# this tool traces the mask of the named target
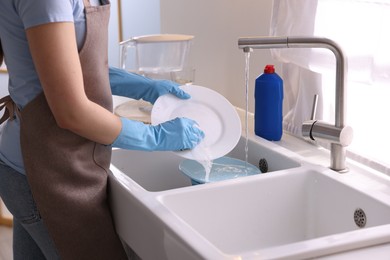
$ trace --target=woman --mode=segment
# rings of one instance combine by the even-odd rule
[[[115,232],[107,201],[107,175],[112,147],[143,150],[170,150],[191,149],[201,141],[204,135],[193,120],[178,118],[154,127],[113,115],[111,93],[136,98],[142,98],[153,103],[161,95],[169,93],[185,99],[190,97],[174,84],[166,81],[154,81],[116,69],[107,67],[107,28],[109,13],[109,1],[75,0],[64,1],[42,0],[31,1],[7,0],[2,2],[0,16],[1,62],[3,54],[8,67],[10,96],[1,100],[6,109],[0,134],[0,195],[14,217],[14,259],[127,259]]]

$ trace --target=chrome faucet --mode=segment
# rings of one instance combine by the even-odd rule
[[[346,121],[346,87],[345,83],[347,68],[346,60],[341,48],[333,41],[327,38],[311,37],[274,37],[261,36],[257,37],[247,37],[239,38],[237,46],[245,52],[250,52],[254,49],[294,48],[325,48],[332,51],[336,58],[336,66],[335,115],[335,121],[334,125],[321,121],[314,120],[313,112],[311,119],[303,123],[302,128],[302,134],[304,138],[312,140],[324,140],[330,143],[331,159],[330,168],[341,173],[349,171],[346,165],[346,147],[352,142],[353,136],[353,131],[351,127],[345,125]]]

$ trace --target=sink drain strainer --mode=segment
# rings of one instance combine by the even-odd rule
[[[365,212],[360,208],[357,208],[354,213],[354,219],[355,223],[358,227],[363,228],[366,224],[367,219],[366,216]]]
[[[258,163],[259,168],[262,173],[267,173],[268,171],[268,163],[266,159],[265,158],[261,158],[259,161],[259,165]]]

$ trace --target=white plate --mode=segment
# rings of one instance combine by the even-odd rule
[[[227,99],[218,93],[210,89],[204,87],[193,85],[185,85],[180,87],[192,97],[187,100],[183,100],[171,95],[166,95],[159,97],[153,106],[151,117],[152,124],[156,125],[169,120],[179,117],[186,117],[196,121],[205,134],[204,140],[192,150],[181,151],[175,152],[180,156],[190,159],[199,160],[211,160],[222,157],[231,151],[237,144],[241,135],[241,122],[236,110]]]

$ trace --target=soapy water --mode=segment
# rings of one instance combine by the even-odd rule
[[[196,148],[191,151],[192,154],[198,163],[202,165],[203,169],[198,174],[204,171],[205,176],[204,180],[206,183],[210,181],[210,175],[212,174],[214,179],[219,177],[217,175],[224,179],[223,176],[228,176],[228,178],[236,178],[241,176],[245,176],[252,175],[259,173],[258,169],[250,165],[246,161],[244,165],[240,165],[226,164],[217,163],[210,159],[211,157],[209,148],[205,146],[205,145],[202,141]]]
[[[196,160],[203,168],[200,173],[204,173],[205,177],[204,179],[206,183],[210,181],[210,175],[213,174],[215,179],[217,174],[222,177],[226,175],[230,178],[236,178],[242,176],[252,175],[258,173],[258,169],[253,167],[249,167],[247,162],[243,165],[223,164],[214,162],[211,158],[209,149],[202,141],[196,148],[191,151],[192,155]]]
[[[246,165],[234,165],[224,164],[212,163],[212,171],[213,173],[222,174],[228,174],[233,178],[237,177],[250,175],[257,174],[258,170],[254,168],[250,167]]]
[[[260,173],[258,169],[255,166],[249,167],[249,164],[238,165],[234,164],[223,163],[218,163],[211,161],[204,162],[198,161],[203,167],[192,173],[196,176],[204,176],[204,182],[206,183],[221,180],[233,179],[235,178],[253,175]]]
[[[206,146],[204,141],[203,141],[197,145],[192,151],[191,149],[191,154],[196,160],[196,161],[202,165],[204,169],[206,174],[205,177],[205,181],[208,182],[212,166],[212,162],[209,148]]]
[[[203,166],[205,173],[205,182],[209,182],[211,170],[213,165],[213,161],[211,160],[206,160],[202,161],[198,161],[198,163],[199,163]]]
[[[242,165],[226,164],[215,162],[211,160],[210,151],[208,147],[202,142],[195,148],[191,151],[192,155],[196,160],[203,168],[195,174],[204,175],[205,176],[204,181],[205,183],[210,182],[210,175],[213,175],[213,179],[218,179],[218,176],[221,180],[224,179],[229,179],[251,175],[258,174],[259,170],[255,167],[247,163],[247,161]],[[224,178],[225,175],[228,178]]]

